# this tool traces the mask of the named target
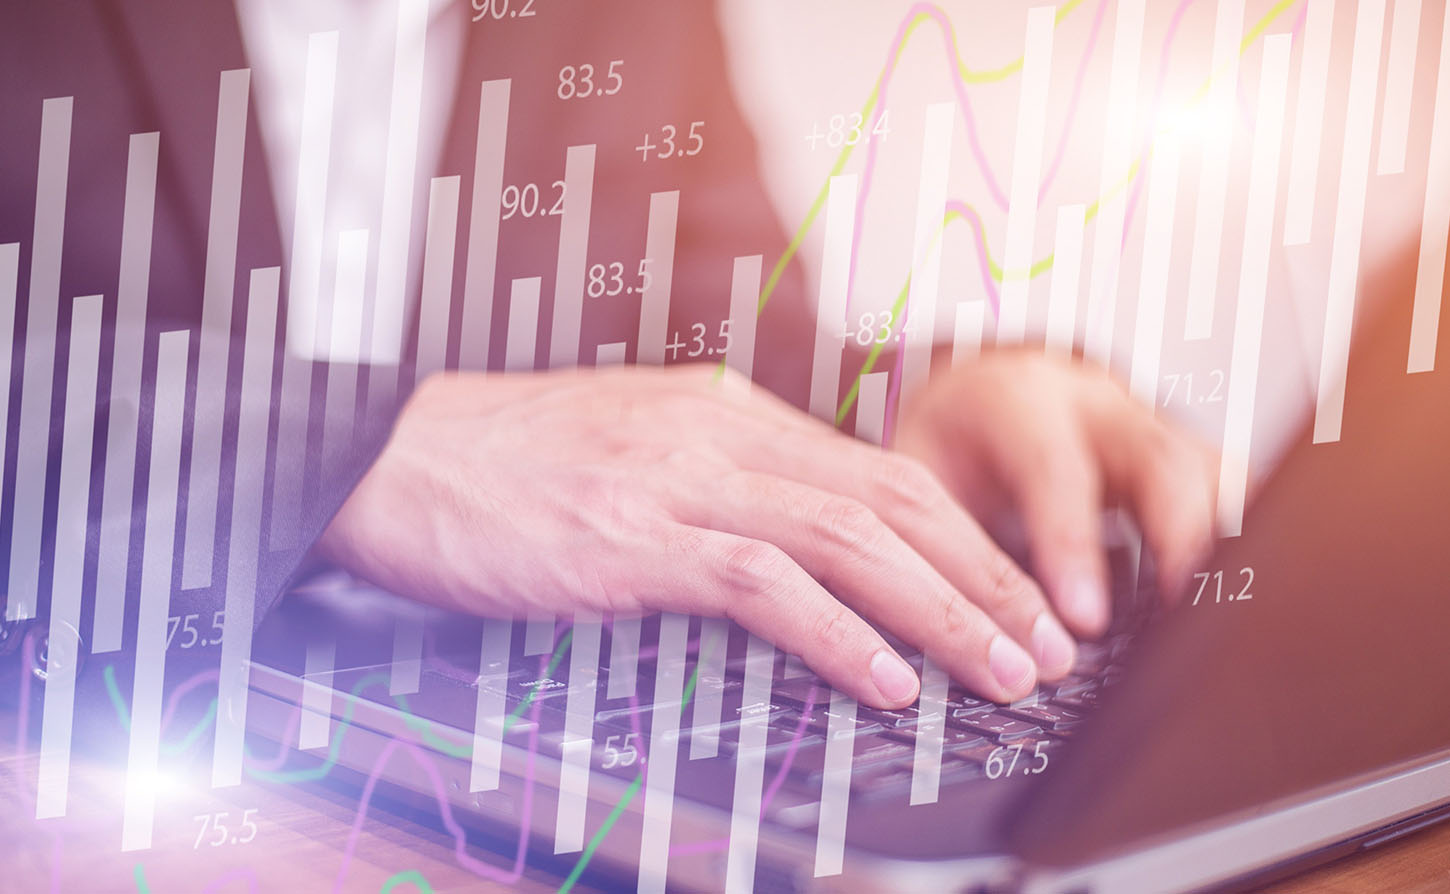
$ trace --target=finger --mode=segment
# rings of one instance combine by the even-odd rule
[[[989,433],[983,430],[971,444],[1014,501],[1025,525],[1036,577],[1044,582],[1062,619],[1081,636],[1098,637],[1107,629],[1112,611],[1101,528],[1102,482],[1095,455],[1071,413],[1036,413],[1023,406],[1002,406]]]
[[[1008,557],[923,464],[898,453],[888,452],[827,429],[824,433],[795,430],[752,441],[749,449],[736,449],[731,458],[744,467],[790,479],[818,489],[838,493],[862,503],[974,605],[978,606],[1032,656],[1041,674],[1050,679],[1068,671],[1074,658],[1075,646],[1052,613],[1039,587]]]
[[[731,618],[753,633],[798,656],[832,686],[863,703],[885,709],[910,705],[919,694],[919,680],[912,669],[867,622],[832,596],[782,550],[766,542],[717,531],[681,525],[670,538],[672,568],[685,569],[666,596],[667,605],[651,606]]]
[[[1127,499],[1159,564],[1160,585],[1167,599],[1177,592],[1189,576],[1195,560],[1212,537],[1215,482],[1211,463],[1197,445],[1122,396],[1120,401],[1106,403],[1093,413],[1090,424],[1108,489]]]
[[[773,543],[842,601],[932,657],[955,678],[986,697],[1006,702],[1026,695],[1036,683],[1035,661],[994,620],[974,605],[868,507],[856,500],[770,475],[745,471],[722,477],[703,500],[698,492],[682,507],[685,522]],[[1016,617],[1024,639],[1030,639],[1032,621]]]

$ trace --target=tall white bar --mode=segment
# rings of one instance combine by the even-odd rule
[[[1265,38],[1249,187],[1249,206],[1247,210],[1233,344],[1228,379],[1224,440],[1220,468],[1217,511],[1220,536],[1240,536],[1242,529],[1262,335],[1276,205],[1291,44],[1290,36],[1279,34]]]
[[[627,359],[627,343],[621,341],[601,344],[596,347],[594,366],[601,367],[623,365]]]
[[[569,146],[566,155],[563,205],[560,220],[560,237],[556,273],[549,361],[550,368],[578,366],[596,146],[592,145]]]
[[[395,625],[390,668],[389,695],[413,695],[419,690],[420,683],[424,634],[424,620],[420,615],[410,614],[398,619]]]
[[[1043,6],[1030,8],[1027,18],[1026,45],[1022,68],[1005,245],[997,340],[999,344],[1019,344],[1025,336],[1039,185],[1050,82],[1055,7]]]
[[[91,647],[96,654],[121,649],[132,518],[146,315],[149,288],[159,141],[159,133],[132,134],[129,141],[110,391],[98,551],[98,583],[96,587]]]
[[[747,894],[753,890],[757,854],[764,773],[768,710],[750,711],[753,706],[769,706],[775,651],[771,644],[751,634],[748,642],[742,701],[742,718],[735,764],[735,776],[724,889],[727,894]]]
[[[843,693],[832,691],[828,721],[826,749],[823,761],[823,774],[814,868],[814,877],[839,875],[843,867],[845,833],[855,739],[853,735],[858,707],[856,701]]]
[[[459,367],[466,369],[482,369],[487,367],[497,266],[497,253],[511,83],[509,79],[483,81],[481,85],[468,240],[466,256],[460,332]]]
[[[330,314],[331,327],[322,441],[322,461],[329,464],[345,453],[352,438],[356,413],[359,356],[364,330],[365,281],[368,256],[369,231],[364,228],[339,232],[335,281]]]
[[[822,269],[820,281],[809,405],[809,412],[819,418],[834,422],[839,387],[852,246],[854,235],[854,214],[858,185],[857,175],[832,176],[828,188]]]
[[[494,791],[499,787],[506,702],[503,690],[483,686],[482,677],[494,667],[508,668],[511,643],[512,622],[501,619],[486,619],[483,623],[480,658],[480,682],[477,688],[473,744],[471,758],[469,792]]]
[[[565,713],[565,726],[560,773],[559,796],[554,845],[554,854],[575,853],[583,849],[588,796],[590,767],[593,755],[593,730],[601,640],[601,623],[599,618],[576,612],[570,649],[570,664]]]
[[[322,355],[324,334],[318,328],[326,202],[337,58],[337,31],[309,35],[303,91],[301,135],[298,156],[297,192],[294,209],[292,246],[289,267],[286,348],[283,358],[277,442],[296,445],[305,442],[311,408],[312,379],[316,369],[311,361]],[[300,533],[296,521],[300,516],[306,450],[279,450],[273,475],[270,544],[275,550],[294,545]]]
[[[535,366],[536,349],[538,338],[538,324],[540,277],[514,279],[511,288],[505,360],[505,369],[509,371],[532,371]]]
[[[660,619],[659,648],[647,760],[648,772],[645,783],[638,889],[641,894],[665,894],[676,772],[679,753],[679,731],[686,658],[689,617],[666,612]]]
[[[609,671],[606,696],[610,699],[626,698],[636,691],[642,619],[637,615],[615,616],[612,623],[609,660]]]
[[[18,289],[19,243],[0,244],[0,379],[8,383],[10,379],[13,356],[14,326]],[[8,431],[9,413],[9,386],[0,390],[0,431]],[[5,456],[5,438],[0,437],[0,468],[3,468]]]
[[[1311,239],[1316,200],[1324,116],[1336,0],[1307,0],[1295,114],[1295,123],[1284,217],[1283,245],[1307,244]]]
[[[77,662],[80,656],[81,602],[88,529],[87,524],[100,343],[102,296],[75,298],[70,334],[53,567],[36,812],[37,819],[64,816],[66,809]]]
[[[1429,151],[1429,166],[1422,222],[1420,247],[1407,370],[1412,373],[1434,370],[1446,264],[1447,244],[1450,240],[1450,11],[1444,17],[1437,84]]]
[[[1156,412],[1170,266],[1172,257],[1180,147],[1175,136],[1164,134],[1159,137],[1152,157],[1145,224],[1145,236],[1130,378],[1130,394],[1151,411]]]
[[[5,619],[11,621],[35,616],[42,532],[41,523],[49,448],[49,433],[56,347],[60,271],[72,123],[72,97],[47,99],[43,102],[36,190],[36,205],[33,235],[15,481],[11,497],[13,507],[10,558]]]
[[[338,31],[309,34],[303,88],[301,130],[297,160],[298,169],[288,283],[287,346],[289,352],[300,358],[312,359],[318,355],[318,322],[327,188],[337,61]]]
[[[336,655],[336,641],[329,630],[316,631],[306,645],[302,688],[301,711],[297,748],[302,751],[328,747],[331,731],[333,691],[332,681]]]
[[[219,87],[208,235],[204,277],[202,320],[197,358],[196,400],[192,409],[190,458],[181,586],[185,589],[208,587],[212,583],[218,494],[235,281],[241,192],[251,71],[240,69],[222,72]]]
[[[913,805],[936,803],[939,796],[940,774],[946,715],[946,702],[949,680],[947,672],[928,657],[923,663],[921,690],[918,707],[919,719],[916,732],[912,782],[909,803]]]
[[[445,367],[452,302],[453,276],[460,183],[459,176],[433,178],[430,185],[426,238],[419,315],[417,351],[415,370],[416,381],[421,381],[428,375]]]
[[[1340,436],[1350,340],[1359,269],[1372,136],[1386,0],[1361,0],[1357,14],[1334,236],[1329,268],[1327,307],[1316,398],[1313,443],[1337,442]]]
[[[762,268],[762,255],[735,257],[733,265],[729,308],[730,340],[725,359],[726,364],[748,380],[752,378],[756,343]]]
[[[1212,331],[1215,298],[1218,288],[1226,198],[1234,135],[1238,127],[1226,122],[1227,134],[1221,146],[1206,144],[1200,158],[1200,178],[1189,276],[1184,338],[1190,341],[1208,338]],[[1246,0],[1219,0],[1214,31],[1209,90],[1205,101],[1213,112],[1235,109],[1237,102],[1239,57]]]
[[[1379,151],[1376,168],[1377,175],[1399,174],[1404,171],[1409,130],[1422,5],[1421,0],[1394,0],[1384,96],[1381,115]]]
[[[253,269],[250,276],[246,329],[244,337],[241,404],[237,431],[235,481],[231,505],[222,643],[219,664],[218,705],[212,776],[212,786],[238,785],[241,781],[243,739],[246,723],[248,676],[261,545],[262,493],[269,444],[268,431],[272,405],[272,383],[280,274],[279,267]]]
[[[1048,353],[1064,357],[1071,356],[1075,335],[1078,297],[1080,289],[1080,270],[1084,237],[1086,208],[1083,204],[1061,206],[1058,212],[1055,231],[1052,274],[1045,337],[1045,348]]]
[[[152,842],[157,784],[167,620],[170,605],[187,369],[190,333],[184,330],[161,333],[159,340],[141,576],[135,666],[125,783],[121,849],[125,851],[150,848]]]
[[[889,379],[889,372],[879,371],[862,375],[859,380],[855,434],[858,438],[879,445],[884,441],[886,401]]]
[[[420,114],[423,104],[423,85],[426,39],[430,0],[398,0],[387,138],[370,337],[370,348],[364,352],[364,358],[376,367],[397,364],[400,360],[405,318]],[[395,376],[375,372],[369,376],[368,400],[370,408],[390,404],[396,384]]]
[[[551,613],[531,612],[525,621],[525,631],[522,655],[529,656],[549,653],[555,647],[554,637],[557,618]]]
[[[1132,165],[1144,18],[1146,0],[1123,0],[1118,5],[1115,22],[1105,125],[1105,139],[1099,182],[1100,205],[1096,220],[1084,339],[1084,354],[1105,367],[1110,362],[1114,333],[1127,193],[1123,187]]]
[[[976,299],[957,303],[955,312],[952,363],[953,368],[959,367],[969,362],[979,355],[983,341],[986,313],[986,301]]]
[[[671,295],[678,212],[679,191],[651,193],[647,227],[645,257],[641,268],[647,272],[646,286],[640,290],[640,320],[638,334],[637,363],[663,366]]]
[[[697,681],[691,711],[690,760],[713,758],[718,755],[719,736],[723,697],[725,672],[730,626],[723,618],[702,618],[697,662]]]
[[[930,369],[940,284],[944,216],[947,196],[956,108],[954,103],[934,103],[927,107],[919,176],[908,299],[906,342],[902,359],[901,387],[904,394],[926,379]]]

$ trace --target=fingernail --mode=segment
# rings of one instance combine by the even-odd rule
[[[1038,666],[1044,673],[1054,673],[1066,670],[1071,667],[1075,657],[1075,643],[1067,632],[1050,612],[1044,611],[1034,624],[1030,636],[1031,647]]]
[[[1100,582],[1092,575],[1080,575],[1069,580],[1063,606],[1063,613],[1071,619],[1082,632],[1098,634],[1107,627],[1109,620],[1109,600]]]
[[[991,671],[1001,686],[1009,693],[1018,693],[1030,687],[1035,670],[1034,663],[1023,649],[1005,635],[997,634],[989,645],[988,656],[988,664]]]
[[[875,653],[870,663],[870,674],[874,684],[883,697],[894,703],[903,703],[915,699],[919,689],[919,681],[912,669],[908,664],[891,650],[883,648]]]

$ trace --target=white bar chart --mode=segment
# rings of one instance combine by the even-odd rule
[[[149,848],[152,843],[157,785],[167,620],[170,605],[185,402],[187,358],[191,333],[182,330],[163,332],[159,338],[155,396],[150,445],[150,456],[135,664],[124,797],[121,850],[128,851]]]
[[[1361,0],[1357,13],[1334,233],[1328,280],[1328,296],[1318,377],[1313,432],[1313,443],[1336,442],[1340,437],[1351,332],[1356,299],[1382,40],[1385,0]]]
[[[1071,356],[1075,336],[1086,209],[1082,204],[1064,206],[1059,209],[1056,221],[1052,271],[1045,337],[1045,349],[1050,354],[1062,357]]]
[[[331,733],[333,693],[332,681],[336,658],[337,643],[330,631],[317,630],[306,646],[302,687],[301,712],[297,745],[298,750],[305,751],[328,747]]]
[[[858,705],[855,700],[839,692],[832,692],[825,755],[823,761],[823,774],[814,868],[814,877],[840,875],[843,867],[845,834],[855,739],[853,733],[856,723]]]
[[[1307,0],[1295,111],[1295,119],[1284,220],[1283,244],[1287,246],[1307,244],[1311,241],[1314,220],[1321,148],[1336,0]]]
[[[1159,137],[1152,156],[1148,190],[1148,207],[1145,219],[1145,236],[1129,387],[1130,394],[1151,411],[1156,411],[1164,332],[1164,323],[1175,227],[1180,148],[1176,135],[1165,134]]]
[[[1228,179],[1237,118],[1235,114],[1239,63],[1245,5],[1245,0],[1218,0],[1206,103],[1209,116],[1222,131],[1203,143],[1200,155],[1200,173],[1188,284],[1187,311],[1185,316],[1184,339],[1190,341],[1205,339],[1211,335],[1214,315],[1214,300],[1218,290]]]
[[[75,687],[80,648],[82,588],[87,546],[87,519],[101,332],[102,296],[75,298],[71,327],[60,466],[60,477],[50,607],[36,818],[63,816],[66,811]]]
[[[1379,149],[1376,166],[1376,175],[1403,174],[1405,167],[1422,8],[1422,0],[1394,0],[1383,102],[1381,112]]]
[[[679,745],[680,710],[686,667],[686,649],[689,621],[688,617],[672,613],[661,615],[658,656],[647,760],[648,772],[644,789],[644,809],[639,866],[639,891],[643,894],[661,894],[665,893]]]
[[[98,552],[98,585],[96,589],[91,647],[96,654],[121,649],[130,547],[144,350],[145,324],[150,277],[159,141],[158,132],[130,136],[123,218],[115,332],[112,360]]]
[[[1442,306],[1448,243],[1450,239],[1450,160],[1450,13],[1444,17],[1429,152],[1430,161],[1421,229],[1421,238],[1407,369],[1411,373],[1434,370],[1439,324]]]
[[[479,111],[466,258],[460,331],[459,367],[466,369],[483,369],[487,367],[497,267],[497,255],[511,83],[509,79],[483,81],[480,90]]]
[[[938,802],[940,774],[946,715],[946,700],[949,683],[949,677],[945,670],[927,657],[923,663],[921,690],[918,707],[919,717],[916,736],[912,783],[909,802],[913,805]]]
[[[856,414],[856,422],[855,433],[857,437],[868,442],[879,445],[883,443],[885,430],[885,418],[889,377],[889,373],[885,371],[877,371],[860,376]]]
[[[953,132],[956,110],[954,103],[935,103],[927,107],[918,188],[906,319],[907,325],[906,343],[902,359],[901,388],[904,393],[914,388],[927,377],[931,362],[941,275],[943,223],[947,198]]]
[[[246,726],[248,671],[250,659],[262,531],[262,489],[268,454],[268,423],[273,403],[272,383],[280,281],[279,267],[257,268],[250,275],[241,385],[242,395],[237,434],[237,458],[232,501],[224,605],[224,621],[219,668],[217,719],[212,769],[212,786],[238,785],[241,781],[244,733]]]
[[[196,394],[191,417],[191,445],[182,572],[182,589],[209,587],[212,579],[227,374],[235,284],[243,168],[250,87],[250,69],[222,71],[219,90],[203,295],[202,321],[197,356]]]
[[[1118,5],[1115,20],[1105,126],[1105,140],[1101,163],[1098,194],[1101,202],[1096,219],[1084,338],[1084,355],[1105,367],[1110,363],[1116,321],[1116,308],[1127,198],[1124,188],[1133,160],[1134,127],[1138,102],[1138,86],[1146,0],[1123,0]]]
[[[14,519],[41,519],[48,457],[49,420],[54,378],[62,244],[69,166],[72,119],[72,97],[47,99],[43,102],[30,275],[15,482],[11,497]],[[5,619],[11,621],[33,617],[36,609],[42,530],[39,524],[12,524]]]
[[[469,789],[471,793],[496,790],[499,786],[502,756],[502,737],[504,730],[505,695],[502,689],[494,689],[484,685],[483,678],[493,667],[508,668],[512,626],[510,621],[499,619],[488,619],[483,622],[480,661],[480,678],[477,688],[473,745],[470,766]]]
[[[1050,82],[1055,7],[1043,6],[1028,10],[1025,54],[1023,58],[1013,156],[1011,186],[1002,269],[1002,284],[996,340],[998,344],[1012,345],[1021,343],[1025,337],[1031,282],[1030,270],[1033,265],[1033,248]]]
[[[820,419],[834,421],[841,369],[846,308],[849,283],[851,254],[854,236],[854,213],[859,179],[854,174],[831,177],[828,193],[823,255],[818,300],[814,350],[808,412]]]
[[[548,364],[550,368],[568,368],[578,366],[580,342],[596,147],[592,145],[569,146],[566,154],[563,205],[560,220],[560,235],[556,271],[552,326]]]
[[[454,261],[456,242],[460,179],[454,176],[434,178],[430,185],[419,315],[415,379],[419,381],[446,367],[449,328],[451,315]]]
[[[752,635],[748,642],[738,745],[735,761],[735,775],[724,888],[726,894],[744,894],[753,890],[754,886],[765,763],[765,748],[775,650],[771,644]]]
[[[638,333],[637,361],[642,365],[664,365],[673,271],[679,200],[679,191],[651,193],[646,238],[645,257],[641,260],[640,317]]]
[[[1272,229],[1275,216],[1291,41],[1285,34],[1265,38],[1250,178],[1250,204],[1247,211],[1232,352],[1228,376],[1225,429],[1219,479],[1217,512],[1219,536],[1232,537],[1241,535],[1247,487],[1249,455],[1259,369],[1265,304],[1272,250]]]
[[[591,763],[593,758],[593,732],[601,640],[601,621],[578,612],[573,623],[560,776],[558,809],[554,841],[554,854],[575,853],[583,849]]]
[[[729,306],[730,340],[725,359],[726,364],[748,380],[753,377],[759,301],[763,258],[760,254],[734,258]]]

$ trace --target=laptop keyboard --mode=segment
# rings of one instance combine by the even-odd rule
[[[941,722],[940,785],[1029,776],[1044,770],[1117,676],[1117,661],[1133,634],[1122,632],[1080,647],[1078,664],[1067,678],[1040,686],[1031,698],[1006,706],[983,700],[954,684],[949,687]],[[738,654],[726,662],[724,676],[696,680],[695,698],[685,705],[680,715],[681,764],[691,757],[732,761],[739,756],[741,732],[747,720],[764,718],[766,730],[763,752],[767,783],[778,779],[780,790],[800,792],[799,802],[819,795],[824,776],[827,738],[831,733],[830,688],[812,674],[784,678],[779,655],[768,703],[743,705],[744,660]],[[559,660],[550,672],[547,656],[517,657],[485,677],[426,669],[425,678],[448,677],[444,691],[480,686],[503,695],[510,716],[504,741],[522,747],[532,738],[542,752],[558,757],[564,751],[568,660]],[[905,799],[912,785],[918,736],[928,729],[935,736],[934,715],[923,718],[918,705],[883,711],[859,704],[853,724],[837,733],[853,739],[851,777],[853,799]],[[648,751],[656,667],[648,656],[641,656],[631,697],[607,698],[608,666],[601,667],[596,685],[593,769],[632,778]],[[470,705],[471,700],[422,698],[413,710],[468,729],[472,717],[443,717],[429,706]],[[693,712],[707,688],[720,699],[719,720],[696,723]],[[687,680],[696,670],[693,656],[686,668]],[[440,691],[436,683],[425,683],[423,690]],[[690,655],[698,655],[698,642],[693,642]],[[920,655],[909,659],[920,670]],[[697,747],[694,737],[707,740]]]

